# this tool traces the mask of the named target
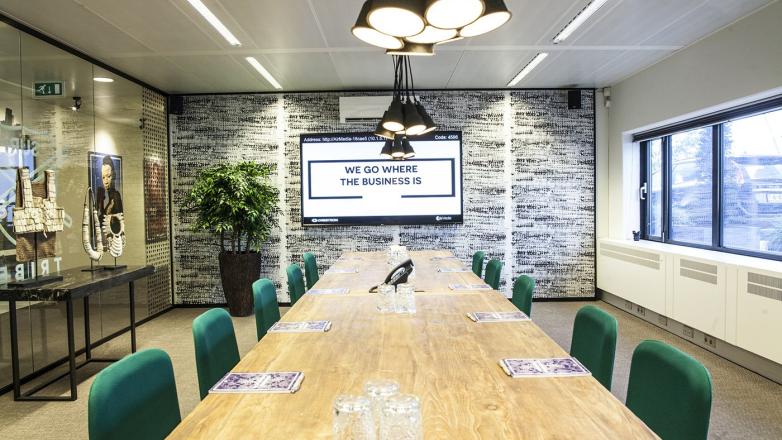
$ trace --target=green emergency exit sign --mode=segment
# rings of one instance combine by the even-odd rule
[[[33,89],[34,93],[34,97],[46,97],[63,96],[63,81],[42,81],[40,82],[35,82]]]

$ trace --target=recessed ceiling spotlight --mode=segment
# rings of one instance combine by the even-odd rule
[[[241,43],[215,15],[199,0],[187,0],[228,42],[232,46],[241,46]]]
[[[82,105],[82,101],[81,97],[77,96],[75,96],[71,99],[73,99],[73,103],[71,107],[72,112],[73,111],[79,111]]]
[[[428,0],[425,12],[425,17],[429,24],[442,29],[458,29],[471,23],[480,17],[484,11],[484,2],[481,0]]]
[[[377,30],[388,35],[399,37],[406,37],[418,34],[424,30],[425,24],[423,17],[424,7],[423,0],[373,0],[367,18],[368,23]]]
[[[609,0],[594,0],[583,9],[554,37],[553,42],[556,44],[562,42],[567,38]]]
[[[114,82],[114,79],[106,77],[94,77],[94,81],[97,82],[106,83],[110,83]]]
[[[404,38],[409,42],[423,44],[432,44],[452,39],[457,36],[457,30],[453,29],[441,29],[431,26],[426,26],[422,32],[413,36]]]
[[[405,43],[399,38],[385,34],[371,27],[367,21],[367,15],[371,6],[371,0],[367,0],[363,5],[357,20],[351,31],[354,36],[367,43],[376,46],[387,49],[400,49]]]
[[[485,6],[484,14],[478,19],[459,30],[459,35],[463,37],[471,37],[487,33],[498,28],[511,19],[511,13],[507,8],[503,0],[484,0]]]
[[[252,57],[245,57],[246,61],[257,71],[276,89],[280,90],[282,87],[276,79],[258,62],[256,58]]]
[[[508,83],[507,87],[513,87],[527,75],[539,64],[548,56],[548,53],[538,53],[513,79]]]

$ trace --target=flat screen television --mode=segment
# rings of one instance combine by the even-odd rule
[[[404,160],[393,160],[379,157],[385,140],[370,133],[306,134],[300,135],[301,163],[301,223],[306,226],[410,224],[436,224],[463,223],[462,174],[462,134],[457,131],[440,131],[410,138],[416,157]]]

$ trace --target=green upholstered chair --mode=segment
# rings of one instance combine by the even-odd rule
[[[298,264],[290,264],[286,269],[290,299],[291,306],[295,304],[304,294],[306,290],[302,272]]]
[[[303,254],[304,268],[305,275],[306,279],[306,288],[311,289],[319,279],[318,269],[315,257],[312,253],[308,252]]]
[[[570,354],[581,362],[606,389],[610,390],[615,357],[617,334],[617,321],[613,316],[593,305],[587,305],[580,309],[575,318],[571,343]]]
[[[213,308],[196,317],[192,325],[195,349],[196,366],[201,400],[206,397],[210,388],[239,362],[240,358],[232,322],[229,314],[223,308]]]
[[[472,271],[477,277],[482,277],[483,271],[483,265],[485,257],[485,252],[481,251],[477,251],[473,254],[472,261]]]
[[[500,260],[492,259],[487,263],[485,272],[484,281],[489,285],[495,290],[499,290],[501,271],[503,264]]]
[[[254,299],[254,310],[257,334],[258,341],[265,335],[269,328],[275,324],[280,318],[279,306],[276,295],[276,290],[272,281],[266,278],[262,278],[254,282],[252,286]]]
[[[526,275],[520,275],[514,282],[511,301],[516,307],[527,315],[531,317],[531,312],[532,302],[535,285],[535,281],[533,278]]]
[[[88,404],[88,427],[90,440],[115,440],[146,439],[153,440],[164,439],[181,421],[173,369],[170,358],[164,351],[157,349],[148,349],[134,353],[110,365],[98,374],[91,386]]]
[[[687,354],[671,346],[659,341],[648,340],[640,343],[633,353],[628,385],[626,405],[658,435],[664,440],[695,440],[707,438],[712,397],[711,379],[708,370],[699,362]]]

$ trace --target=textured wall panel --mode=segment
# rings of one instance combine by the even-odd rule
[[[566,91],[533,90],[517,92],[490,91],[420,92],[421,98],[442,129],[463,131],[464,225],[374,226],[303,228],[300,223],[300,187],[299,135],[303,133],[371,131],[375,124],[368,122],[340,124],[338,96],[358,95],[362,93],[316,93],[265,95],[186,96],[184,114],[171,117],[174,231],[175,302],[184,304],[223,303],[216,257],[219,248],[213,236],[190,230],[191,214],[182,209],[182,202],[199,170],[217,162],[245,159],[275,164],[277,173],[272,179],[282,189],[280,226],[264,250],[264,264],[261,275],[276,281],[280,300],[288,301],[283,266],[301,260],[301,253],[312,251],[323,271],[345,250],[382,250],[392,243],[406,244],[410,249],[449,248],[466,261],[476,249],[484,249],[490,257],[505,260],[504,292],[509,293],[513,274],[531,273],[539,280],[538,297],[593,296],[594,286],[594,133],[593,92],[584,92],[584,110],[568,110]]]

